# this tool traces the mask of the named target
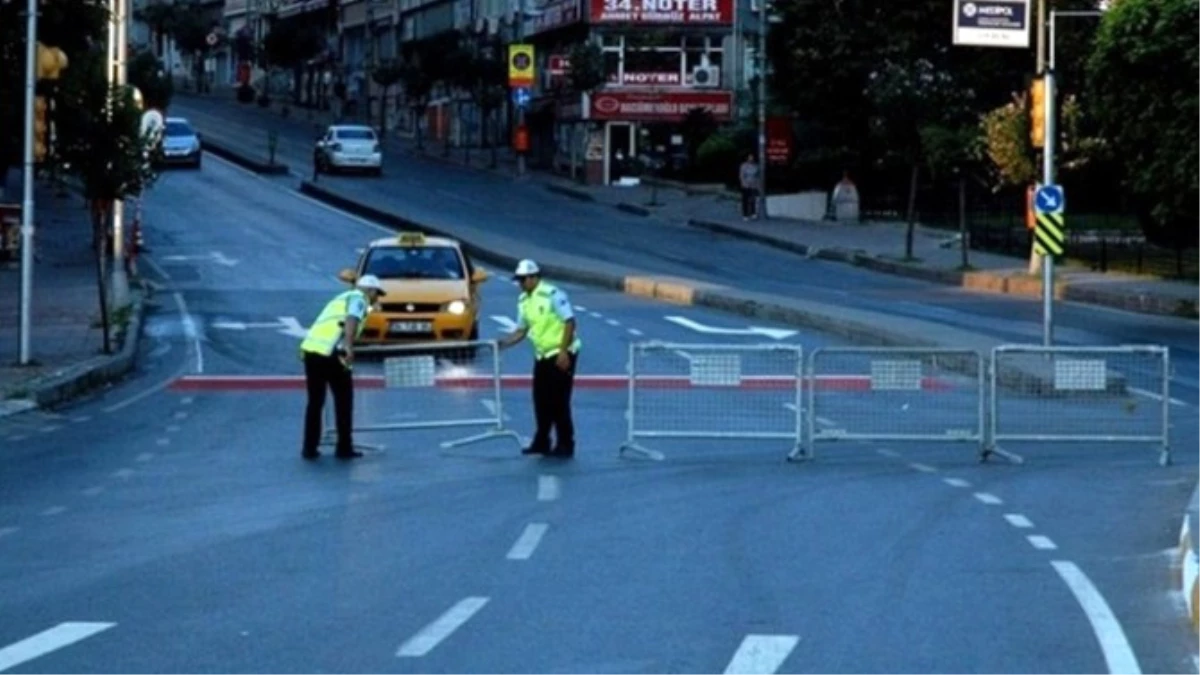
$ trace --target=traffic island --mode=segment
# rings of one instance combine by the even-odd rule
[[[288,175],[291,171],[287,165],[275,162],[263,161],[258,160],[207,139],[201,139],[202,150],[261,175]]]

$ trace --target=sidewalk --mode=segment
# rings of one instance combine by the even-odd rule
[[[968,251],[968,268],[964,270],[956,233],[918,225],[914,237],[913,260],[904,260],[906,228],[905,223],[875,222],[857,224],[780,219],[744,221],[740,216],[737,195],[718,186],[685,186],[662,181],[632,187],[586,186],[561,176],[539,171],[530,171],[527,181],[576,200],[605,204],[623,212],[656,220],[686,224],[727,235],[748,239],[805,256],[837,261],[882,272],[967,288],[978,291],[1041,298],[1041,278],[1027,275],[1027,259],[974,250]],[[1056,271],[1055,298],[1143,313],[1196,318],[1199,291],[1197,284],[1117,273],[1099,273],[1080,267],[1061,265]],[[499,152],[498,167],[490,169],[490,152],[472,147],[466,164],[462,148],[452,148],[448,156],[443,156],[443,143],[427,140],[422,154],[412,139],[391,135],[385,139],[385,149],[480,170],[490,170],[509,177],[515,176],[515,157],[506,149]],[[214,103],[220,101],[262,120],[264,128],[272,128],[272,120],[283,121],[277,102],[268,109],[236,103],[232,91],[203,96],[185,93],[180,100],[201,98]],[[315,134],[333,119],[332,113],[292,108],[291,122],[310,120]],[[291,167],[295,171],[306,175],[306,167]]]
[[[32,297],[30,352],[35,364],[19,366],[19,325],[20,259],[0,262],[0,325],[6,329],[0,332],[0,416],[39,406],[53,406],[102,383],[115,379],[131,369],[140,325],[141,300],[136,291],[132,312],[127,312],[124,321],[114,322],[112,336],[113,355],[102,355],[103,340],[99,322],[99,305],[90,218],[77,194],[56,198],[52,190],[39,185],[36,194],[36,251]],[[125,341],[124,334],[134,335],[134,339]]]

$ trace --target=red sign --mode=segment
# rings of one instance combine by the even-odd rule
[[[766,121],[766,130],[767,140],[766,151],[768,163],[773,164],[788,164],[791,158],[792,146],[792,131],[790,119],[786,117],[769,117]]]
[[[548,56],[547,73],[552,76],[565,76],[570,70],[570,61],[568,55],[552,54]]]
[[[682,86],[682,78],[680,72],[626,72],[620,76],[616,73],[610,73],[608,77],[609,83],[630,86]]]
[[[734,11],[734,0],[592,0],[590,18],[592,23],[672,24],[729,25],[733,23]]]
[[[530,18],[527,31],[529,35],[536,34],[576,23],[582,20],[583,16],[581,5],[581,0],[551,0],[535,7],[536,15]]]
[[[682,121],[692,108],[705,108],[718,120],[729,120],[732,116],[733,94],[726,91],[634,92],[601,91],[591,95],[590,118],[598,120],[645,121]]]

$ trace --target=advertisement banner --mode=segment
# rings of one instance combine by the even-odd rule
[[[734,17],[734,0],[591,0],[590,21],[595,24],[613,23],[634,24],[732,25]]]
[[[728,121],[732,118],[733,95],[728,91],[635,92],[625,91],[600,91],[591,95],[590,118],[596,120],[667,122],[681,122],[692,108],[706,109],[719,121]]]
[[[961,46],[1002,47],[1009,48],[1030,48],[1030,12],[1031,0],[954,0],[953,44]]]
[[[791,122],[789,118],[784,116],[767,117],[766,124],[766,133],[767,137],[766,150],[768,164],[776,164],[785,165],[790,162],[793,143]]]
[[[550,0],[534,7],[533,15],[526,21],[527,35],[534,35],[580,22],[583,18],[582,0]]]

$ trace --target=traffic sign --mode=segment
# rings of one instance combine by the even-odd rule
[[[1065,193],[1060,185],[1043,185],[1038,188],[1035,197],[1035,209],[1038,214],[1062,214],[1065,210]]]
[[[521,108],[525,108],[529,103],[531,99],[531,93],[529,87],[517,87],[513,89],[512,95],[514,103]]]
[[[216,33],[209,33],[206,37],[206,44],[211,47],[216,45],[220,39]]]
[[[1034,248],[1036,253],[1042,256],[1052,256],[1056,258],[1064,255],[1066,242],[1065,233],[1065,218],[1062,212],[1050,213],[1040,211],[1037,215],[1037,225],[1034,232]]]
[[[510,44],[509,49],[508,70],[510,87],[532,87],[534,79],[534,58],[535,54],[533,45],[525,44]]]

